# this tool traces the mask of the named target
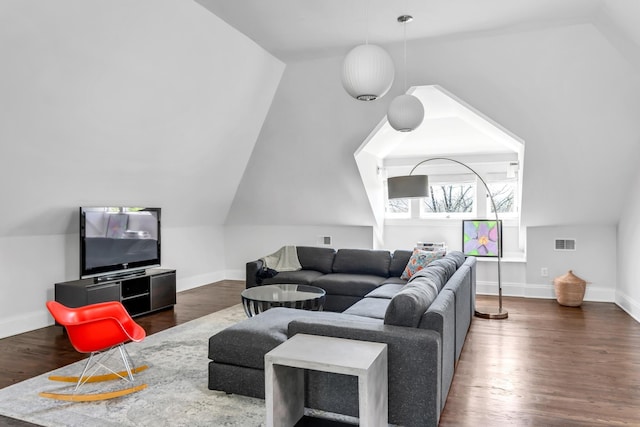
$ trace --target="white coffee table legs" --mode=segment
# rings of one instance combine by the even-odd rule
[[[308,369],[357,376],[358,380],[360,426],[369,427],[387,426],[388,412],[387,348],[386,344],[311,335],[298,334],[265,355],[265,395],[268,427],[280,427],[293,426],[304,414],[304,369]]]

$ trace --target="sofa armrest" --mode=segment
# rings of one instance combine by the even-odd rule
[[[388,345],[389,406],[390,422],[407,426],[437,426],[440,417],[441,387],[440,381],[441,353],[441,338],[435,331],[416,328],[400,327],[368,322],[362,322],[343,320],[334,320],[315,319],[311,320],[294,320],[288,324],[288,337],[300,333],[384,343]]]
[[[254,287],[258,285],[256,281],[258,272],[263,268],[263,260],[256,260],[252,261],[246,263],[246,288]]]

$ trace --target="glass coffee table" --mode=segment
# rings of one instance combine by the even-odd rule
[[[244,290],[241,294],[242,301],[245,312],[249,318],[271,308],[278,307],[284,307],[301,309],[319,311],[323,310],[325,298],[325,290],[314,286],[293,284],[274,284],[252,287]]]

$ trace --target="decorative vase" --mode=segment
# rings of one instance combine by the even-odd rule
[[[573,274],[572,269],[566,274],[555,278],[553,282],[557,301],[560,305],[574,307],[580,306],[583,300],[586,288],[586,281]]]

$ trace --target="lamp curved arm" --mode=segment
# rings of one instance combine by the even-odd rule
[[[458,164],[464,167],[473,173],[482,183],[486,190],[492,204],[493,209],[496,216],[496,220],[498,220],[497,209],[495,202],[492,196],[487,184],[478,172],[477,172],[469,166],[464,163],[454,159],[443,157],[436,157],[427,159],[421,161],[412,168],[409,175],[412,175],[416,168],[420,166],[425,163],[432,161],[441,160],[450,161]]]
[[[498,212],[494,199],[485,180],[472,168],[463,162],[453,159],[445,157],[436,157],[423,160],[416,164],[411,170],[409,174],[410,176],[420,166],[428,162],[440,160],[453,162],[462,166],[473,173],[482,183],[490,200],[495,214],[497,231],[498,247],[498,254],[497,258],[498,268],[499,306],[499,313],[503,313],[502,298],[501,271],[502,241],[502,233],[499,221]]]

